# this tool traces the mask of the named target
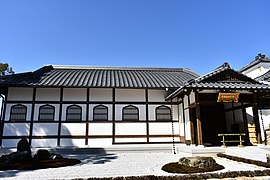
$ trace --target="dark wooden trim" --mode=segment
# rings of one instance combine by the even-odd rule
[[[113,100],[112,105],[112,123],[113,121],[112,128],[112,144],[116,143],[115,142],[115,135],[116,133],[115,130],[116,132],[115,127],[115,117],[116,113],[115,110],[116,112],[115,103],[115,98],[116,100],[115,93],[115,88],[113,88],[112,91],[112,102]]]
[[[230,103],[232,104],[232,107],[233,111],[232,109],[233,117],[233,123],[236,124],[235,110],[234,107],[234,102]]]
[[[239,106],[234,106],[234,108],[232,108],[224,109],[225,112],[229,112],[230,111],[242,109],[244,107],[245,108],[252,107],[252,105],[250,104],[245,104],[245,106],[242,102],[243,105]]]
[[[143,105],[146,103],[142,101],[115,101],[115,104],[120,104],[118,105],[126,104],[130,104]],[[85,101],[63,101],[62,104],[87,104],[87,102]],[[36,101],[36,104],[58,104],[61,102],[59,101]],[[7,103],[12,104],[19,104],[17,103],[26,104],[30,104],[33,102],[31,101],[7,101]],[[112,104],[112,102],[110,101],[92,101],[88,103],[91,104]],[[169,105],[172,103],[164,101],[162,102],[149,102],[147,103],[151,105],[155,105],[164,104]],[[179,102],[172,102],[173,105],[175,105],[179,104]]]
[[[189,116],[190,126],[191,144],[195,144],[195,137],[194,124],[192,116],[191,118],[192,115],[191,108],[189,108]],[[187,95],[188,99],[188,107],[190,107],[190,95],[191,94]]]
[[[89,109],[90,95],[90,88],[87,88],[87,100],[86,104],[87,102],[86,107],[86,133],[85,131],[86,135],[85,140],[85,145],[88,145],[88,137],[89,131],[88,133],[89,129],[89,111],[90,107]]]
[[[32,102],[31,117],[30,121],[29,136],[29,145],[31,146],[32,141],[33,127],[33,123],[34,125],[33,121],[34,121],[35,108],[36,92],[36,87],[34,87],[33,90]]]
[[[60,91],[60,97],[59,108],[59,112],[58,127],[58,131],[57,135],[58,133],[57,142],[57,146],[60,146],[60,142],[61,130],[62,113],[63,106],[62,102],[63,100],[63,88],[61,88]]]
[[[1,117],[0,136],[0,147],[2,147],[2,143],[4,127],[6,115],[6,109],[7,111],[6,107],[7,105],[6,101],[8,97],[8,90],[4,99],[3,97],[2,106],[2,113],[3,113]]]
[[[148,93],[148,89],[145,89],[145,94],[146,108],[146,131],[147,139],[147,143],[149,143],[149,108],[148,104],[149,102],[148,101],[149,97]]]
[[[262,143],[262,139],[261,134],[260,125],[258,112],[257,97],[256,93],[254,91],[253,98],[253,115],[255,126],[256,131],[257,143],[260,144]]]
[[[195,93],[195,104],[196,112],[197,128],[197,140],[198,145],[203,145],[202,129],[201,120],[200,108],[199,95],[197,91],[193,92]]]
[[[182,98],[182,103],[181,107],[182,105],[183,117],[184,131],[184,138],[187,138],[186,137],[186,126],[185,113],[184,105],[184,101]],[[183,139],[185,140],[187,139]]]
[[[246,134],[244,138],[245,138],[245,142],[249,143],[250,141],[249,135],[248,124],[246,110],[245,105],[244,107],[243,103],[241,103],[242,107],[242,113],[244,125],[244,133]],[[240,133],[242,133],[241,131]]]

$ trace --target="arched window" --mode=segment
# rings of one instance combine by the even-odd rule
[[[81,121],[82,117],[82,108],[80,106],[76,105],[72,105],[67,107],[66,116],[66,121]]]
[[[125,121],[138,121],[139,119],[139,111],[137,107],[130,105],[125,107],[124,107],[122,111],[122,120]]]
[[[39,121],[54,121],[55,109],[55,107],[51,105],[44,105],[40,107],[39,110]]]
[[[156,108],[156,121],[171,121],[172,119],[171,113],[171,109],[168,107],[163,105]]]
[[[17,122],[25,122],[26,120],[27,107],[23,105],[19,104],[17,105],[13,105],[11,108],[10,117],[10,121]]]
[[[96,121],[107,121],[108,119],[108,107],[101,105],[97,105],[99,106],[95,106],[93,110],[93,120]]]

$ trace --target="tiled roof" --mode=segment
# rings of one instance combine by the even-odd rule
[[[255,58],[255,60],[254,60],[250,63],[239,70],[239,72],[242,72],[256,65],[261,62],[270,62],[270,59],[264,55],[263,56],[260,52]]]
[[[46,66],[36,71],[27,73],[17,74],[0,77],[0,86],[33,86],[56,87],[99,87],[134,88],[178,88],[185,84],[188,80],[193,79],[198,77],[199,75],[193,72],[188,69],[180,68],[143,68],[121,67],[98,67],[76,66]]]
[[[270,80],[270,71],[267,71],[266,73],[256,78],[255,79],[255,80],[260,81],[265,81],[269,82]]]
[[[179,88],[175,91],[169,95],[168,95],[166,99],[173,97],[182,92],[186,89],[209,89],[236,90],[270,90],[270,86],[259,82],[243,74],[232,69],[231,68],[228,63],[224,63],[224,64],[207,74],[191,80],[183,86]]]

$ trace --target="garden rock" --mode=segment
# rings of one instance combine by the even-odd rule
[[[26,151],[30,153],[31,153],[31,148],[29,143],[27,139],[26,138],[22,138],[17,144],[17,151]]]
[[[29,153],[26,151],[16,151],[18,152],[14,152],[7,155],[2,155],[0,158],[0,166],[1,168],[4,167],[8,166],[13,163],[24,161],[28,161],[29,159]]]
[[[211,157],[202,157],[199,156],[195,157],[186,157],[180,158],[179,162],[177,163],[185,166],[194,167],[204,168],[207,167],[213,167],[217,165],[216,161]]]
[[[37,150],[37,151],[34,156],[34,160],[38,161],[43,160],[49,160],[51,155],[49,151],[45,149],[41,149]]]

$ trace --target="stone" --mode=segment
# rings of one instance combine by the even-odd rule
[[[180,158],[180,159],[178,163],[179,164],[191,167],[200,167],[198,168],[212,167],[217,165],[216,161],[211,157],[204,157],[199,156],[195,157],[186,157]]]
[[[26,151],[30,153],[31,153],[31,148],[29,143],[27,139],[26,138],[22,138],[17,144],[17,151]]]
[[[51,155],[51,154],[48,150],[44,149],[40,149],[38,150],[37,150],[34,156],[34,160],[36,161],[45,160],[49,160]]]
[[[51,160],[62,159],[64,159],[62,158],[64,157],[59,154],[51,154],[50,157]]]
[[[29,152],[27,151],[16,151],[18,152],[14,152],[7,155],[2,155],[0,158],[0,167],[6,167],[12,164],[13,163],[25,161],[28,161],[29,159]]]

